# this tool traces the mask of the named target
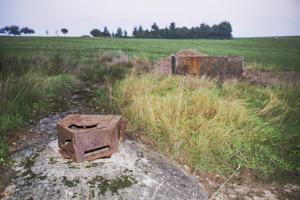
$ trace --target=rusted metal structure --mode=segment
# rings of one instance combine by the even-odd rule
[[[244,58],[237,56],[172,56],[172,60],[171,64],[172,68],[172,73],[179,74],[186,74],[198,76],[206,75],[214,77],[218,76],[221,77],[237,77],[237,78],[241,77],[243,72]]]
[[[96,159],[102,157],[110,157],[114,153],[118,151],[119,140],[124,142],[124,138],[125,134],[124,132],[125,126],[124,121],[122,116],[110,115],[80,115],[77,114],[73,115],[69,115],[59,122],[57,126],[58,132],[58,144],[60,151],[64,158],[71,159],[74,161],[79,162]]]

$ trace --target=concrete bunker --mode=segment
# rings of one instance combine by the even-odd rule
[[[233,77],[237,78],[242,77],[244,61],[244,58],[240,56],[180,56],[172,55],[171,61],[172,73],[175,74],[192,75],[197,76],[201,76],[205,75],[213,77]]]

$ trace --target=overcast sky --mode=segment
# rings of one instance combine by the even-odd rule
[[[0,0],[0,26],[11,25],[27,26],[34,29],[38,35],[44,35],[47,29],[50,35],[55,35],[55,31],[65,27],[69,29],[69,35],[79,35],[88,34],[92,28],[98,28],[102,30],[107,25],[110,31],[114,31],[119,27],[126,29],[130,34],[134,26],[142,25],[146,28],[150,28],[151,24],[156,21],[160,28],[168,26],[170,22],[176,22],[176,26],[199,26],[202,22],[212,25],[227,20],[232,24],[234,37],[300,35],[300,0],[110,0],[9,0]]]

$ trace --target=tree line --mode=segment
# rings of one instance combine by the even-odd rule
[[[25,35],[29,34],[30,35],[35,33],[36,32],[32,29],[27,27],[19,28],[21,27],[14,25],[10,25],[12,26],[6,26],[2,28],[0,28],[0,34],[16,35],[20,35],[24,34]],[[68,29],[66,28],[62,28],[61,31],[64,35],[68,33]],[[46,35],[50,34],[49,33],[48,29],[47,31],[46,29]],[[58,35],[58,32],[57,33]]]
[[[124,38],[128,37],[128,32],[126,30],[122,30],[122,28],[118,28],[116,32],[114,33],[115,32],[110,33],[110,32],[106,26],[105,26],[103,31],[102,31],[98,29],[92,29],[90,32],[90,34],[94,37],[115,37],[119,38],[126,37]]]
[[[198,27],[193,27],[189,28],[185,27],[176,27],[175,23],[174,22],[170,23],[169,27],[161,28],[159,28],[157,24],[153,23],[150,30],[146,29],[143,29],[143,26],[135,27],[133,31],[133,36],[137,38],[159,38],[182,39],[231,39],[232,37],[232,28],[230,23],[226,21],[224,21],[217,25],[217,24],[210,26],[204,23],[203,23]]]
[[[20,28],[19,26],[13,25],[11,26],[6,26],[0,29],[0,34],[17,35],[26,34],[24,35],[30,34],[28,35],[33,34],[36,32],[32,29],[27,27]]]
[[[178,39],[232,39],[232,27],[230,23],[226,21],[219,23],[212,26],[206,25],[208,24],[203,23],[198,27],[193,27],[189,28],[185,27],[176,27],[175,22],[170,23],[169,27],[159,28],[157,24],[153,23],[150,30],[149,29],[145,29],[141,26],[135,27],[131,35],[136,38],[155,38]],[[116,33],[110,33],[106,26],[103,31],[96,29],[91,30],[90,34],[94,37],[127,37],[128,35],[127,31],[120,28],[117,29]]]
[[[232,39],[232,27],[230,23],[226,21],[221,22],[221,23],[210,26],[204,23],[199,26],[189,28],[185,27],[176,27],[175,21],[171,23],[168,27],[163,28],[159,28],[158,23],[153,23],[150,30],[149,29],[145,29],[141,26],[133,28],[132,37],[137,38],[155,38],[178,39]],[[114,32],[111,33],[105,25],[103,31],[95,28],[91,30],[90,33],[93,37],[107,37],[128,38],[128,32],[119,28]],[[7,26],[0,29],[0,34],[17,35],[25,34],[25,35],[29,34],[33,34],[36,32],[32,29],[27,27],[19,28],[19,26],[14,25],[10,26]],[[64,35],[68,33],[68,29],[62,27],[61,31]],[[48,29],[46,32],[47,36],[49,34]]]

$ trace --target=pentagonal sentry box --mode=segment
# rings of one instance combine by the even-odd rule
[[[60,151],[64,158],[71,159],[77,162],[81,162],[87,160],[91,160],[103,157],[110,157],[114,153],[118,151],[119,140],[124,141],[124,127],[125,129],[124,121],[122,116],[110,115],[80,115],[76,114],[74,115],[69,115],[59,122],[57,126],[58,132],[58,144]]]

